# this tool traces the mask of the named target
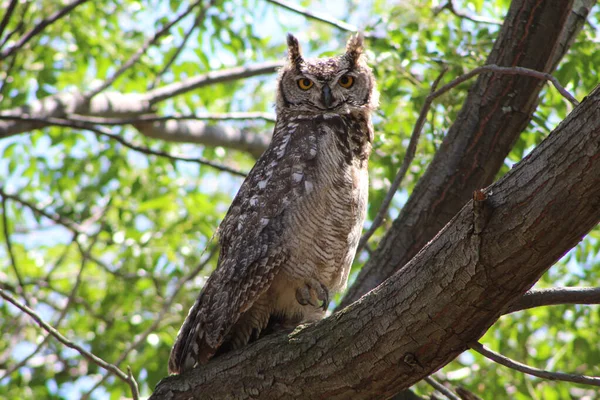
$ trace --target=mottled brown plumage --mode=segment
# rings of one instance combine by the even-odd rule
[[[367,164],[373,138],[373,131],[370,116],[378,101],[374,78],[364,59],[362,37],[356,35],[348,41],[346,53],[337,57],[309,60],[303,59],[297,39],[288,35],[289,61],[279,74],[277,101],[277,119],[271,144],[258,161],[242,185],[219,229],[221,250],[217,268],[209,278],[181,328],[172,351],[169,366],[170,373],[178,373],[204,363],[216,354],[241,347],[258,337],[273,325],[289,328],[323,318],[331,294],[345,287],[366,212],[368,189]]]

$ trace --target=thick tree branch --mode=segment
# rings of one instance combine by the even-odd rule
[[[298,328],[293,333],[270,335],[240,350],[216,358],[208,364],[184,374],[167,378],[158,385],[152,399],[222,398],[226,397],[262,399],[284,398],[345,399],[386,398],[429,375],[452,360],[482,336],[508,306],[527,291],[543,273],[600,221],[600,87],[598,87],[527,157],[496,183],[478,194],[403,268],[370,293],[348,307],[319,322]]]
[[[284,64],[280,61],[272,61],[246,67],[239,67],[211,72],[158,88],[143,94],[110,92],[100,93],[87,102],[82,93],[62,93],[34,101],[30,104],[8,110],[0,111],[0,117],[23,117],[0,120],[0,139],[47,126],[42,120],[50,118],[68,119],[72,114],[105,118],[133,118],[148,114],[155,115],[153,105],[160,101],[209,85],[266,74],[273,73]],[[270,141],[270,135],[258,135],[228,126],[211,125],[200,121],[159,121],[155,123],[140,124],[136,126],[143,135],[168,141],[189,142],[231,148],[249,152],[254,155],[260,155]],[[23,118],[29,116],[30,120]]]
[[[584,384],[596,386],[600,386],[600,377],[594,377],[582,375],[570,374],[559,372],[552,372],[539,369],[525,365],[493,351],[479,343],[475,342],[469,345],[470,348],[497,363],[507,367],[521,372],[548,380],[556,380]]]
[[[66,346],[75,350],[88,360],[109,371],[129,385],[131,389],[133,399],[135,400],[139,399],[139,393],[137,383],[132,376],[130,371],[126,374],[118,368],[84,349],[80,346],[64,337],[62,334],[42,320],[40,316],[28,307],[21,304],[0,288],[0,296],[23,312],[30,316],[40,327],[50,334],[60,342]]]
[[[349,304],[379,284],[409,261],[450,219],[469,199],[473,191],[491,183],[520,134],[528,124],[536,107],[543,81],[527,76],[486,73],[480,75],[471,89],[455,122],[449,130],[440,148],[402,210],[342,301],[341,307]],[[502,67],[512,67],[517,66],[547,73],[562,55],[556,51],[560,44],[570,39],[560,33],[571,12],[570,3],[539,2],[535,0],[514,0],[487,62]],[[562,52],[568,47],[561,47]]]

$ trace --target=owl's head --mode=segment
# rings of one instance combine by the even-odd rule
[[[288,46],[288,64],[281,69],[278,82],[277,107],[278,113],[285,111],[293,111],[318,114],[329,113],[346,114],[358,111],[370,112],[377,107],[379,95],[375,86],[375,80],[371,70],[367,65],[363,53],[363,37],[359,34],[352,37],[348,40],[345,53],[335,57],[314,59],[303,59],[298,41],[293,35],[288,34],[287,40]]]

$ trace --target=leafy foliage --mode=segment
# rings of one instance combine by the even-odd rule
[[[54,126],[0,139],[0,187],[5,194],[1,212],[0,287],[27,302],[46,321],[87,350],[124,370],[130,366],[143,394],[148,394],[166,373],[166,361],[177,330],[216,261],[213,236],[241,182],[241,178],[206,166],[143,153],[90,130]],[[438,2],[401,2],[393,6],[382,0],[347,2],[303,1],[302,6],[354,24],[369,33],[368,50],[382,93],[370,170],[371,178],[369,220],[374,218],[403,159],[404,152],[425,97],[444,66],[449,66],[442,83],[484,63],[500,26],[477,23],[444,11],[434,12]],[[0,108],[7,111],[57,93],[88,93],[109,78],[159,30],[188,6],[176,1],[130,0],[83,3],[35,36],[25,46],[0,61]],[[109,87],[108,92],[145,94],[149,88],[160,87],[211,71],[284,58],[286,30],[299,34],[309,56],[332,54],[342,48],[349,33],[261,0],[216,0],[203,2],[163,36]],[[0,303],[0,398],[119,398],[130,391],[126,384],[45,335],[28,317],[5,302]],[[490,347],[510,357],[539,368],[600,375],[599,325],[600,308],[592,306],[560,306],[534,309],[505,316],[481,339]],[[492,363],[475,353],[466,352],[438,374],[451,385],[461,385],[485,398],[546,399],[582,398],[591,394],[588,387],[532,378]],[[154,105],[156,115],[258,111],[271,113],[275,88],[273,74],[216,84],[178,94]],[[469,87],[467,82],[437,100],[429,114],[417,155],[388,213],[395,218],[427,166],[461,107]],[[538,287],[597,285],[600,277],[600,232],[597,228],[540,280]],[[600,66],[597,31],[585,27],[554,76],[580,99],[597,84]],[[143,136],[132,125],[110,125],[110,132],[135,145],[170,154],[206,158],[247,172],[256,160],[249,154],[227,148],[175,143]],[[500,176],[538,144],[570,110],[570,106],[552,87],[545,90],[534,118],[509,155]],[[18,2],[0,40],[3,52],[42,20],[61,8],[57,1]],[[487,2],[455,1],[455,8],[501,22],[510,2]],[[272,130],[271,122],[248,120],[215,123],[257,135]],[[374,234],[369,245],[375,248],[392,218]],[[355,261],[353,276],[369,256],[366,250]],[[593,10],[589,24],[599,27],[600,9]],[[431,387],[419,383],[418,393],[431,393]]]

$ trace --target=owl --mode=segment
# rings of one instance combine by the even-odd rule
[[[332,58],[304,59],[296,38],[288,34],[288,63],[280,70],[277,83],[276,120],[271,144],[259,159],[243,183],[219,228],[220,252],[216,270],[212,273],[180,329],[169,360],[169,373],[180,373],[205,363],[214,356],[239,348],[269,332],[316,321],[324,317],[331,295],[345,288],[367,210],[368,184],[367,166],[373,139],[371,113],[378,105],[378,96],[375,79],[363,56],[363,37],[358,35],[349,38],[344,54]]]

